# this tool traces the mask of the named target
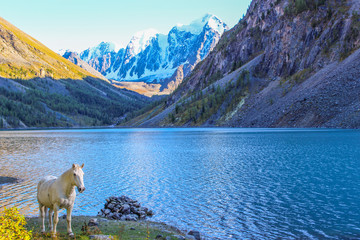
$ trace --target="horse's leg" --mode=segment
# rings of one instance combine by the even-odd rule
[[[68,208],[67,209],[67,231],[69,235],[69,236],[73,236],[74,235],[71,228],[71,217],[73,206],[72,206]]]
[[[53,219],[53,230],[52,234],[55,238],[56,234],[56,228],[59,220],[58,217],[58,212],[59,208],[57,204],[54,204],[53,207],[54,214]]]
[[[41,218],[42,224],[42,228],[41,232],[44,233],[45,231],[45,209],[46,207],[40,203],[39,204],[40,218]]]
[[[49,222],[50,232],[54,231],[53,230],[52,216],[53,218],[52,214],[53,216],[53,211],[50,207],[48,212],[49,214],[48,218],[49,216]]]

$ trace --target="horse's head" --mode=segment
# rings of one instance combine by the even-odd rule
[[[76,164],[74,164],[73,163],[72,168],[73,184],[77,186],[79,192],[81,193],[85,191],[85,185],[84,187],[83,177],[84,173],[82,169],[84,167],[84,163],[80,166]]]

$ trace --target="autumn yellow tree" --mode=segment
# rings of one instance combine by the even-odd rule
[[[1,212],[0,213],[0,240],[11,240],[15,239],[30,240],[32,237],[32,232],[27,230],[24,226],[26,225],[25,217],[19,213],[18,209],[14,207],[15,208],[6,208]]]

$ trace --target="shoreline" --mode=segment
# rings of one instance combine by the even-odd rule
[[[274,130],[278,129],[283,130],[353,130],[355,131],[360,130],[360,128],[333,128],[317,127],[299,128],[287,127],[289,126],[283,127],[270,128],[254,127],[255,128],[247,127],[243,127],[221,126],[165,126],[149,127],[143,126],[139,127],[125,126],[85,126],[83,127],[44,127],[14,128],[0,128],[0,132],[9,131],[14,131],[12,132],[21,131],[40,131],[45,130],[43,131],[54,130],[98,130],[105,129],[103,130],[114,129],[245,129],[249,130],[254,129],[254,130],[259,129],[269,129]]]
[[[129,221],[111,220],[97,216],[84,216],[80,215],[78,216],[72,216],[72,224],[73,232],[78,236],[82,235],[85,236],[101,234],[102,235],[116,235],[121,236],[125,239],[129,239],[145,237],[149,234],[154,240],[159,235],[163,236],[156,239],[170,239],[174,240],[183,239],[189,239],[185,231],[182,231],[174,226],[165,223],[152,221],[148,219],[139,221]],[[40,217],[25,217],[27,223],[26,227],[33,230],[36,237],[41,237],[40,228]],[[58,231],[60,235],[60,239],[67,239],[66,230],[66,214],[59,217]],[[90,219],[96,219],[97,224],[95,228],[91,228],[89,224],[86,228],[88,232],[86,233],[83,231],[85,223],[89,223]],[[47,221],[48,221],[46,217],[46,230],[48,230]],[[97,230],[101,230],[99,234]]]

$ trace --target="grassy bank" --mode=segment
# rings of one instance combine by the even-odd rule
[[[170,239],[177,240],[179,236],[184,236],[184,234],[175,228],[165,224],[145,221],[141,222],[118,221],[112,220],[108,220],[103,218],[86,216],[72,216],[72,228],[74,235],[74,239],[79,239],[83,240],[88,239],[90,235],[111,235],[115,239],[120,239],[124,240],[129,239],[154,239],[159,235],[163,236],[157,239],[166,239],[166,237],[170,237]],[[50,233],[44,234],[41,233],[41,226],[39,218],[26,218],[27,223],[26,228],[33,231],[33,235],[34,239],[52,239]],[[58,235],[58,239],[68,239],[66,227],[66,219],[60,217],[57,229]],[[98,221],[98,227],[86,227],[91,218],[96,218]],[[46,221],[46,228],[48,231],[48,221]]]

